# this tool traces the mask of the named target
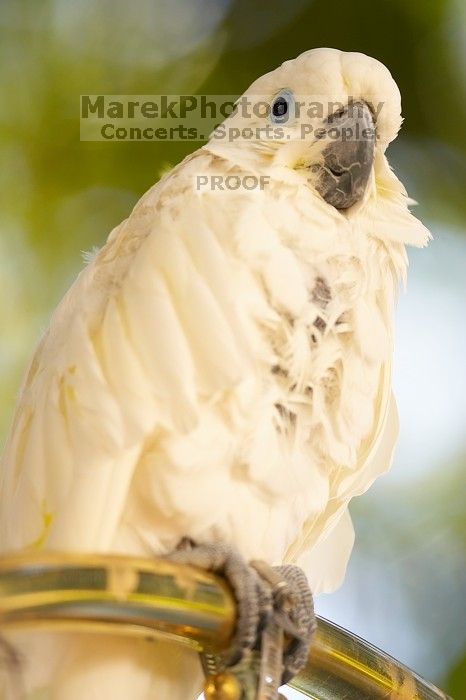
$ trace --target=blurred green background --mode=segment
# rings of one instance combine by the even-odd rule
[[[54,306],[82,265],[81,252],[100,244],[168,164],[173,164],[198,145],[191,143],[86,143],[79,140],[79,94],[239,94],[258,76],[310,47],[329,46],[368,53],[388,65],[402,92],[405,123],[400,138],[389,150],[389,158],[412,196],[420,202],[417,212],[436,237],[428,250],[412,252],[408,294],[401,297],[394,378],[403,428],[393,471],[352,507],[358,539],[345,584],[338,593],[318,600],[318,611],[379,645],[449,691],[454,698],[466,698],[465,620],[466,565],[464,497],[466,449],[464,434],[466,385],[463,366],[466,355],[464,321],[466,242],[466,153],[465,110],[466,6],[462,0],[358,0],[342,3],[316,0],[0,0],[0,132],[2,163],[0,171],[0,436],[5,436],[23,368]]]

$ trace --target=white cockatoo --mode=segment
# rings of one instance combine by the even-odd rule
[[[396,411],[390,389],[393,304],[407,267],[406,245],[424,246],[430,233],[409,211],[407,193],[388,165],[384,152],[400,128],[400,94],[387,68],[363,54],[321,49],[308,51],[258,79],[245,95],[266,97],[272,106],[269,115],[231,114],[224,126],[263,127],[276,121],[282,125],[282,137],[227,140],[214,136],[149,190],[87,265],[55,311],[26,374],[2,463],[0,503],[0,552],[36,549],[123,553],[152,557],[172,551],[184,536],[198,542],[222,541],[234,545],[246,559],[259,558],[273,564],[295,561],[305,569],[314,593],[333,590],[342,580],[354,537],[347,504],[389,467],[397,430]],[[26,659],[25,678],[29,700],[149,699],[184,700],[197,694],[202,676],[196,653],[163,643],[25,632],[11,637]],[[315,128],[339,124],[375,125],[377,138],[351,144],[317,137],[314,132],[296,138],[304,120]],[[194,187],[199,174],[267,176],[267,186],[229,191]],[[292,115],[293,100],[302,95],[320,97],[324,113],[300,119]],[[335,115],[328,106],[332,101],[344,105]],[[350,112],[350,100],[359,106],[356,116]]]

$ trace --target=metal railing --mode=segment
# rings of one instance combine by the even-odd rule
[[[115,555],[45,554],[12,555],[0,559],[0,632],[23,627],[74,630],[169,639],[189,646],[198,651],[218,652],[227,647],[235,626],[235,602],[229,589],[222,579],[194,568],[175,564],[162,559],[147,560]],[[305,696],[317,700],[371,700],[382,698],[405,700],[446,700],[447,696],[387,655],[355,636],[324,619],[319,619],[307,667],[289,684]]]

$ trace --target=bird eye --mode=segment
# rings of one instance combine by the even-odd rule
[[[283,90],[273,100],[271,107],[270,119],[272,123],[281,124],[286,123],[289,119],[291,115],[294,102],[291,92],[287,90]]]

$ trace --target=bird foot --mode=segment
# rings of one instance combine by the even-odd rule
[[[246,562],[234,548],[222,543],[197,544],[185,537],[176,550],[167,557],[172,561],[194,566],[213,572],[223,577],[232,589],[237,605],[237,625],[229,650],[221,656],[203,654],[202,659],[205,672],[208,678],[217,680],[206,684],[206,689],[211,686],[217,694],[210,694],[210,698],[228,698],[234,684],[228,680],[228,669],[238,678],[242,687],[241,699],[277,700],[278,696],[278,687],[296,675],[306,663],[311,639],[316,625],[312,597],[305,575],[299,567],[293,566],[273,567],[262,561]],[[219,683],[225,688],[221,693]]]

